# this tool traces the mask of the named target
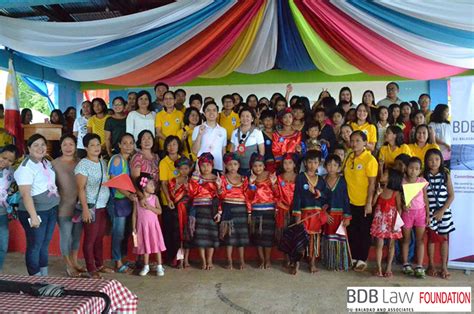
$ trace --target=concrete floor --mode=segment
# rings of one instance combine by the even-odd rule
[[[119,280],[139,297],[139,312],[144,313],[286,313],[346,313],[346,286],[467,286],[474,287],[474,275],[465,275],[463,271],[451,270],[452,277],[450,281],[427,277],[424,281],[402,275],[400,266],[394,266],[394,275],[392,279],[371,277],[370,272],[360,273],[351,272],[343,273],[320,270],[317,274],[309,275],[305,264],[297,276],[292,276],[285,273],[279,263],[275,263],[271,270],[258,270],[255,263],[251,263],[245,271],[226,270],[218,263],[213,271],[202,271],[195,266],[186,270],[179,270],[166,267],[166,274],[163,278],[152,275],[141,277],[133,275],[112,274],[105,277]],[[8,253],[3,273],[12,274],[26,274],[23,255],[19,253]],[[61,258],[50,257],[50,276],[64,276]]]

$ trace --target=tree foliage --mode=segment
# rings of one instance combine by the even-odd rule
[[[47,99],[34,91],[18,76],[17,79],[18,84],[19,102],[20,110],[23,108],[28,108],[36,110],[40,112],[49,116],[50,114],[50,110]]]

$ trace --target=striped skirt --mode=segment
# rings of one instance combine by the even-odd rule
[[[326,234],[322,236],[321,251],[321,261],[324,266],[329,270],[340,271],[348,271],[350,262],[349,259],[347,243],[345,237],[337,234],[330,235]]]
[[[273,247],[273,242],[275,234],[275,210],[253,210],[252,215],[250,230],[253,245],[261,247]]]
[[[196,218],[194,235],[193,240],[193,247],[202,248],[215,248],[219,246],[219,231],[217,223],[213,219],[213,210],[212,205],[199,205],[194,207],[196,214]]]
[[[220,230],[220,237],[223,241],[226,246],[243,247],[249,245],[249,233],[247,213],[247,208],[245,204],[237,204],[223,203],[223,219],[226,220],[221,221]]]

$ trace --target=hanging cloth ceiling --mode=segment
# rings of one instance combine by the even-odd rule
[[[24,58],[38,64],[56,69],[60,76],[76,81],[91,81],[124,86],[149,85],[162,80],[173,86],[198,78],[220,78],[235,72],[251,74],[261,73],[275,68],[297,72],[317,69],[329,75],[338,76],[364,72],[371,75],[395,75],[411,79],[423,80],[441,78],[458,74],[474,67],[474,2],[456,0],[447,2],[437,0],[421,2],[391,0],[367,1],[347,0],[314,1],[308,0],[179,0],[172,3],[139,13],[107,19],[82,22],[54,22],[34,21],[0,16],[0,44],[13,50]]]

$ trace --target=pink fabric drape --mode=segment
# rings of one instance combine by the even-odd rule
[[[295,0],[296,5],[313,28],[325,41],[343,56],[353,65],[364,72],[373,75],[386,75],[395,74],[404,77],[420,80],[439,78],[459,74],[467,69],[442,64],[418,56],[398,46],[363,26],[330,4],[325,1],[301,0]]]

